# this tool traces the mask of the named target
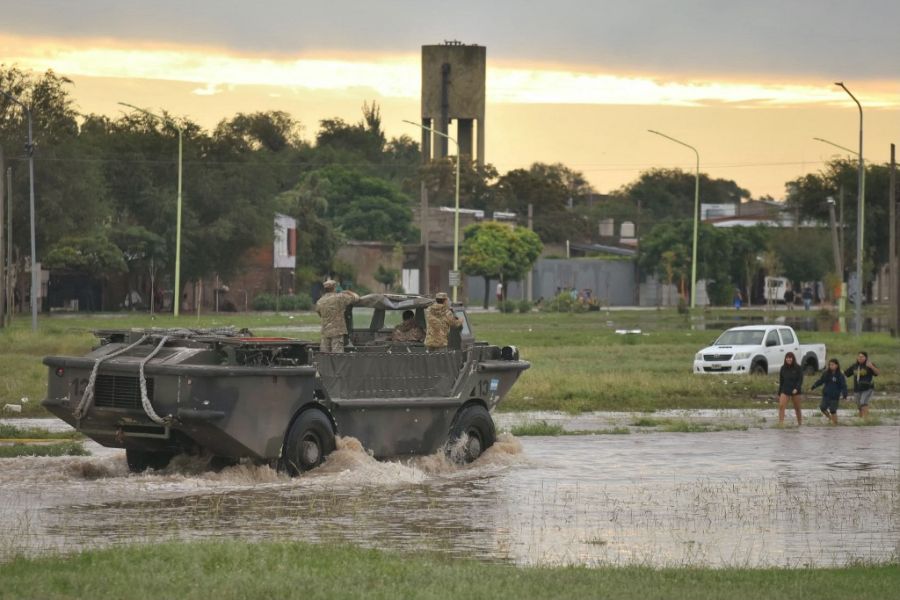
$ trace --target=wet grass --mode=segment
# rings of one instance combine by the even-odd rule
[[[724,329],[716,324],[708,330],[691,329],[702,325],[672,310],[620,311],[567,314],[535,313],[523,314],[475,313],[470,315],[478,338],[504,345],[515,344],[532,364],[499,407],[505,411],[558,410],[574,414],[596,410],[649,412],[668,409],[755,408],[775,406],[776,376],[694,376],[690,371],[693,357],[700,348],[708,344]],[[46,390],[46,369],[40,361],[45,355],[84,354],[95,343],[90,331],[97,328],[160,327],[216,327],[232,325],[263,333],[269,328],[318,324],[317,316],[307,313],[287,314],[237,313],[213,315],[152,318],[142,313],[123,313],[112,316],[54,316],[39,319],[40,331],[32,335],[28,319],[15,319],[13,329],[0,331],[0,407],[8,403],[21,405],[21,413],[0,413],[0,416],[48,416],[39,404]],[[829,354],[849,365],[858,350],[865,349],[882,370],[873,404],[877,408],[900,408],[900,341],[884,333],[870,333],[857,337],[850,334],[800,332],[802,342],[822,342],[828,345]],[[734,311],[715,310],[704,313],[705,323],[734,318]],[[272,332],[273,334],[316,339],[317,333]],[[615,329],[641,329],[641,334],[617,335]],[[810,396],[804,406],[815,409],[818,398]],[[763,313],[742,311],[742,318]]]
[[[42,428],[31,427],[25,428],[7,424],[0,424],[0,440],[5,439],[29,439],[52,440],[77,440],[84,439],[83,435],[74,431],[53,432]]]
[[[813,569],[704,569],[700,568],[656,569],[645,567],[517,567],[418,555],[404,555],[345,546],[298,543],[255,543],[233,542],[173,543],[84,552],[76,555],[35,559],[18,558],[3,566],[2,599],[65,598],[121,599],[172,598],[263,599],[297,597],[301,590],[303,598],[366,599],[478,597],[494,599],[564,598],[681,599],[703,600],[708,598],[775,599],[815,598],[844,600],[892,597],[900,587],[900,567],[859,565],[845,568]]]
[[[558,436],[568,434],[560,424],[552,424],[542,420],[542,421],[531,422],[516,426],[511,429],[511,433],[515,436],[519,437],[528,436]]]
[[[58,443],[42,443],[38,444],[24,443],[16,443],[9,445],[0,445],[0,459],[22,457],[49,457],[72,456],[85,456],[90,454],[79,441],[67,441]]]

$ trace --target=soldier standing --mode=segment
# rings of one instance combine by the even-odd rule
[[[426,320],[427,330],[425,340],[425,346],[429,351],[442,350],[447,348],[449,331],[451,327],[461,327],[463,322],[454,315],[452,309],[447,305],[448,298],[446,293],[441,292],[435,295],[435,303],[428,307],[426,311]]]
[[[346,290],[339,293],[335,292],[336,284],[334,280],[328,279],[323,283],[324,293],[316,303],[316,312],[321,318],[321,334],[320,351],[340,353],[344,352],[344,336],[348,333],[346,325],[345,314],[346,308],[354,303],[359,297],[354,291]]]

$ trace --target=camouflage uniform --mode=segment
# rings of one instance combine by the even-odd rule
[[[353,291],[347,291],[336,293],[331,291],[324,294],[316,303],[316,312],[322,318],[320,352],[343,352],[344,348],[343,336],[348,333],[344,316],[346,308],[351,305],[359,297]]]
[[[396,326],[392,334],[392,341],[397,342],[422,342],[425,337],[425,333],[414,319],[409,319]]]
[[[454,314],[451,308],[445,304],[435,303],[428,307],[426,311],[426,315],[427,333],[425,339],[425,345],[429,350],[444,349],[448,346],[448,334],[451,327],[460,327],[462,323]]]

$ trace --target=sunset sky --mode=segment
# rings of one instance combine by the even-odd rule
[[[646,132],[655,129],[698,147],[702,172],[734,180],[754,194],[782,198],[785,181],[818,168],[842,151],[812,139],[817,136],[854,149],[858,146],[858,114],[855,104],[834,82],[843,80],[865,107],[865,157],[880,162],[888,161],[890,142],[900,142],[900,2],[883,0],[849,2],[794,0],[741,2],[637,0],[628,3],[581,0],[440,3],[420,0],[315,3],[280,0],[258,3],[215,0],[136,2],[108,0],[0,2],[0,63],[41,71],[51,68],[75,81],[73,94],[81,111],[118,115],[121,101],[184,115],[208,127],[240,111],[285,110],[300,120],[311,140],[321,119],[337,116],[356,122],[363,101],[378,100],[388,136],[419,134],[402,119],[416,120],[419,113],[420,46],[454,39],[488,47],[487,161],[504,171],[537,161],[560,162],[583,172],[601,193],[616,189],[652,166],[694,169],[691,151]]]

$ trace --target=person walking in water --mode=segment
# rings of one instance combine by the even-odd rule
[[[833,358],[829,360],[827,368],[815,383],[809,388],[812,390],[823,385],[822,396],[822,400],[820,404],[820,411],[827,417],[828,417],[833,425],[837,425],[837,410],[840,397],[846,400],[848,393],[846,379],[841,370],[838,360]]]
[[[323,283],[324,293],[316,303],[315,310],[321,318],[321,332],[320,351],[340,353],[344,352],[344,336],[348,334],[345,315],[346,308],[354,303],[359,297],[354,291],[346,290],[337,293],[335,280],[328,279]]]
[[[793,352],[787,352],[785,356],[783,365],[780,370],[779,375],[779,386],[778,390],[779,398],[779,425],[783,425],[788,398],[792,400],[798,426],[802,425],[802,396],[803,370],[797,362]]]
[[[445,350],[448,345],[448,337],[450,329],[463,326],[461,320],[457,318],[448,304],[448,298],[446,293],[440,292],[435,297],[435,302],[426,309],[426,323],[427,329],[424,344],[429,351]]]
[[[865,418],[868,414],[870,400],[874,392],[875,386],[873,378],[879,375],[880,371],[869,359],[867,352],[861,350],[857,356],[856,362],[843,373],[848,377],[853,377],[853,387],[860,417]]]

